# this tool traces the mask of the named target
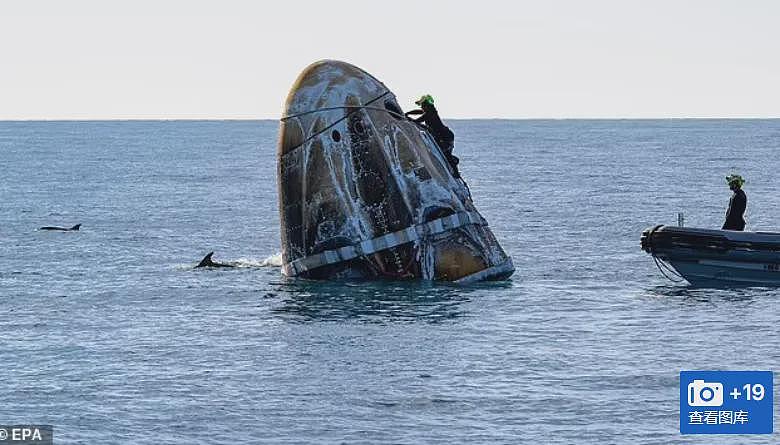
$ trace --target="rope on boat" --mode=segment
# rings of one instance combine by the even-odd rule
[[[664,261],[660,259],[653,254],[651,254],[658,269],[665,278],[674,283],[680,283],[686,281],[683,277]],[[667,275],[667,271],[672,275],[672,276]]]
[[[657,257],[653,244],[653,234],[663,225],[657,225],[647,235],[648,250],[652,257],[656,266],[663,276],[673,283],[680,283],[686,281],[683,276],[665,261],[662,259]]]

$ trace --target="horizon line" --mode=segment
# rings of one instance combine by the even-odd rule
[[[759,116],[753,117],[749,116],[727,117],[712,116],[702,117],[698,116],[686,117],[675,116],[671,117],[449,117],[443,116],[444,120],[460,121],[471,120],[482,120],[486,121],[495,120],[528,121],[596,121],[619,120],[737,120],[780,120],[780,116]],[[10,119],[0,118],[0,122],[135,122],[160,122],[201,121],[220,122],[280,121],[282,118],[221,118],[217,117],[191,118],[161,118],[150,117],[146,118],[20,118],[14,118]]]

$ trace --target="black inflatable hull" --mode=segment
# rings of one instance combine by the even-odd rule
[[[780,286],[780,233],[768,232],[746,232],[665,226],[661,225],[646,230],[642,233],[641,242],[642,249],[656,258],[669,264],[684,278],[693,285],[704,286],[736,285],[747,286]]]

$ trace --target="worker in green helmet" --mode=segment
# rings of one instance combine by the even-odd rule
[[[419,124],[423,124],[425,128],[429,131],[441,149],[448,161],[452,169],[453,175],[456,179],[461,177],[458,169],[459,158],[453,155],[454,141],[454,134],[442,121],[434,105],[434,98],[430,95],[426,94],[414,103],[421,108],[406,112],[406,117]],[[415,119],[410,116],[420,116]]]
[[[726,215],[726,220],[722,228],[724,230],[729,230],[742,231],[745,227],[744,213],[746,209],[747,201],[746,193],[741,189],[745,181],[740,175],[733,174],[726,177],[726,181],[733,192]]]

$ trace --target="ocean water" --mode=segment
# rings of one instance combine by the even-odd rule
[[[780,120],[496,121],[450,121],[456,135],[456,151],[476,204],[518,269],[510,281],[466,286],[412,282],[324,283],[283,279],[273,257],[279,250],[275,148],[278,124],[272,121],[3,122],[0,131],[0,423],[53,423],[57,444],[292,443],[624,443],[641,444],[778,443],[777,435],[748,437],[679,436],[678,371],[694,369],[777,370],[780,359],[780,290],[763,288],[698,289],[666,281],[639,246],[639,233],[651,224],[675,224],[677,212],[684,212],[688,226],[720,228],[730,194],[723,177],[734,170],[747,178],[749,230],[780,230],[779,158]],[[234,269],[192,270],[201,257],[213,249],[216,260],[241,265]],[[80,233],[36,231],[39,226],[83,224]]]

